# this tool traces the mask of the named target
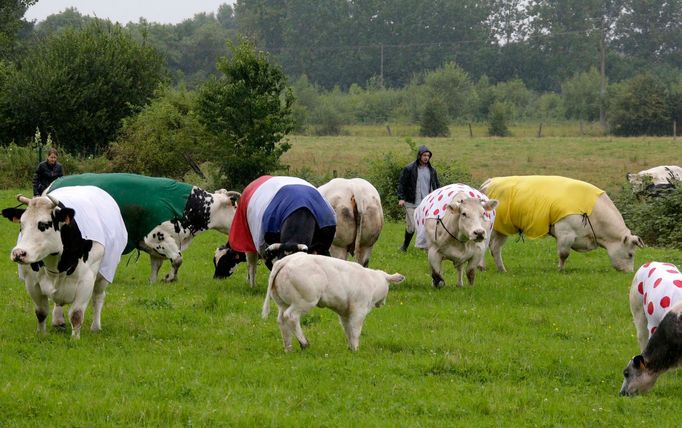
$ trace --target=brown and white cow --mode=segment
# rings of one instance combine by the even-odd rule
[[[445,284],[442,272],[442,259],[451,260],[458,272],[457,287],[463,287],[463,273],[466,265],[467,278],[470,285],[474,284],[477,266],[483,265],[483,260],[495,217],[494,211],[498,201],[488,199],[485,195],[466,185],[457,183],[439,188],[425,197],[414,212],[417,236],[415,246],[427,250],[429,263],[431,267],[432,285],[437,288],[442,288]]]
[[[361,178],[335,178],[318,188],[320,192],[330,203],[336,214],[337,225],[333,243],[330,249],[330,254],[334,257],[346,260],[349,253],[354,256],[356,261],[365,267],[368,266],[373,246],[378,239],[383,227],[384,221],[380,195],[376,188],[369,182]]]
[[[678,166],[669,165],[667,166],[658,166],[645,170],[640,171],[637,173],[630,173],[626,174],[626,178],[631,185],[634,193],[640,193],[649,190],[653,190],[673,187],[675,181],[682,181],[682,168]]]
[[[630,308],[636,330],[641,353],[632,358],[624,370],[624,381],[620,390],[620,395],[633,395],[647,392],[655,383],[660,374],[682,363],[682,274],[676,266],[670,263],[650,262],[640,267],[633,278],[629,294]]]
[[[3,216],[13,221],[21,223],[21,232],[17,243],[10,253],[11,260],[19,264],[20,277],[24,280],[26,289],[34,302],[39,332],[45,332],[45,322],[49,308],[49,299],[55,303],[52,324],[56,326],[64,326],[63,305],[70,305],[69,314],[73,338],[79,338],[86,308],[91,297],[93,304],[93,321],[90,330],[97,331],[101,329],[101,313],[107,285],[113,280],[114,274],[127,240],[127,233],[118,207],[113,199],[105,192],[89,185],[56,190],[50,195],[29,199],[19,194],[17,199],[27,205],[27,209],[9,208],[2,210]]]
[[[486,180],[480,190],[490,197],[498,200],[499,204],[490,243],[490,249],[495,261],[498,271],[507,272],[500,252],[509,235],[520,234],[532,239],[550,235],[556,238],[559,261],[559,270],[564,270],[566,260],[572,249],[579,252],[586,252],[601,247],[606,249],[613,267],[619,271],[632,272],[636,247],[644,247],[642,240],[628,229],[618,209],[604,191],[586,182],[559,176],[512,176],[508,177],[497,177]]]
[[[390,275],[380,270],[368,269],[354,262],[328,257],[303,253],[295,253],[275,262],[269,277],[268,287],[262,311],[263,319],[267,318],[269,311],[269,302],[272,297],[278,306],[278,321],[283,339],[285,353],[292,350],[291,337],[293,333],[298,340],[301,348],[306,348],[309,344],[303,333],[300,323],[301,317],[315,306],[329,308],[338,314],[351,350],[356,351],[359,346],[359,339],[365,318],[373,307],[380,307],[385,303],[390,283],[401,283],[405,277],[398,273]]]

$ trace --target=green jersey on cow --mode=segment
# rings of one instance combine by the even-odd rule
[[[109,173],[103,174],[87,173],[78,175],[65,176],[54,181],[50,187],[50,191],[58,188],[85,185],[90,185],[98,187],[109,193],[119,206],[128,234],[128,242],[123,254],[128,253],[137,247],[139,242],[158,225],[166,221],[180,220],[183,216],[187,202],[193,187],[192,185],[165,178],[151,177],[125,173]]]

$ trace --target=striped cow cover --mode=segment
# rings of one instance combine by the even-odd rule
[[[488,197],[499,201],[494,227],[495,231],[507,236],[521,233],[531,239],[539,238],[548,234],[551,226],[568,215],[583,214],[591,215],[594,206],[598,198],[604,191],[586,182],[559,176],[510,176],[493,178],[486,190]]]
[[[336,225],[335,214],[331,206],[315,187],[306,181],[296,177],[278,176],[262,176],[249,184],[243,191],[233,220],[229,237],[229,245],[233,250],[241,252],[257,252],[262,255],[267,246],[264,238],[266,233],[279,233],[282,223],[294,211],[303,207],[308,208],[315,218],[319,228]]]
[[[424,249],[427,248],[427,242],[425,234],[425,220],[443,218],[447,207],[456,195],[461,194],[473,198],[477,198],[483,200],[488,200],[488,197],[479,191],[465,184],[455,183],[437,189],[425,197],[415,211],[414,215],[416,228],[416,236],[415,247]],[[495,210],[484,212],[485,219],[489,226],[487,231],[486,240],[486,245],[488,244],[492,230],[492,226],[495,220]]]

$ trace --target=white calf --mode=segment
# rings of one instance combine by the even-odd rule
[[[269,277],[268,287],[262,311],[263,319],[267,318],[269,311],[269,301],[271,297],[279,307],[278,320],[286,352],[292,351],[291,336],[293,332],[302,348],[306,348],[309,344],[302,331],[300,320],[302,316],[315,306],[330,308],[338,314],[351,350],[356,351],[359,346],[359,339],[365,318],[372,308],[382,306],[385,302],[389,288],[389,283],[401,283],[405,277],[398,273],[391,275],[379,270],[365,268],[357,263],[324,256],[295,253],[276,262]]]

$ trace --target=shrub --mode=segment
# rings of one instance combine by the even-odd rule
[[[635,195],[629,187],[623,187],[620,192],[614,195],[614,201],[620,210],[626,223],[631,229],[633,233],[639,235],[648,246],[658,246],[682,249],[682,187],[680,182],[676,182],[676,187]]]
[[[667,103],[666,89],[664,85],[650,74],[640,74],[619,86],[620,90],[616,93],[611,110],[611,128],[614,134],[623,136],[646,135],[663,135],[670,134],[672,130],[670,112]]]
[[[446,137],[450,135],[447,117],[447,109],[444,103],[437,99],[431,99],[425,106],[421,119],[419,134],[422,136],[431,137]]]
[[[511,116],[511,106],[503,102],[495,102],[490,106],[489,117],[488,132],[490,136],[498,136],[503,137],[511,135],[508,126],[508,122]]]

